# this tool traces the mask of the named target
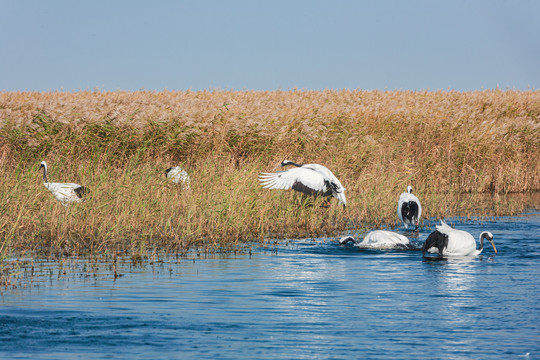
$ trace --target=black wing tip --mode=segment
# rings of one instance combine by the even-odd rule
[[[448,235],[444,234],[437,230],[433,231],[425,241],[422,247],[422,255],[424,256],[429,249],[433,247],[437,248],[440,256],[442,256],[444,250],[448,245]]]
[[[321,194],[321,191],[313,189],[305,185],[301,182],[299,181],[295,181],[292,186],[291,188],[296,191],[309,195],[317,196]]]
[[[90,193],[90,191],[87,187],[83,186],[80,186],[76,188],[75,187],[74,191],[78,198],[82,199],[84,197]]]
[[[419,207],[417,202],[413,201],[409,201],[403,203],[400,210],[403,219],[407,219],[411,225],[417,225],[416,220],[418,219],[419,211]]]

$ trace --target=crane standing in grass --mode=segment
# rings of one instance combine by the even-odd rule
[[[190,188],[190,184],[191,180],[189,174],[183,169],[179,166],[175,166],[177,167],[172,167],[165,170],[165,174],[168,179],[173,182],[177,184],[180,184],[183,190],[187,190]]]
[[[74,183],[49,183],[47,179],[47,165],[45,161],[41,161],[40,170],[43,169],[43,177],[44,185],[54,196],[60,203],[66,207],[73,202],[81,202],[85,200],[85,196],[90,192],[88,188]]]

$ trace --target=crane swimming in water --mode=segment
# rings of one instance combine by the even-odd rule
[[[358,242],[351,236],[347,236],[340,239],[340,245],[343,245],[349,242],[353,242],[357,246],[361,248],[382,249],[392,249],[396,248],[407,249],[412,248],[409,239],[403,235],[394,232],[383,230],[375,230],[368,233],[364,238],[362,242]]]
[[[485,231],[481,233],[479,237],[480,245],[478,249],[476,247],[476,242],[473,236],[469,233],[465,231],[454,229],[441,220],[441,225],[436,225],[436,230],[429,235],[421,249],[424,256],[426,252],[437,253],[441,256],[476,256],[483,252],[484,244],[484,239],[488,240],[493,247],[495,254],[497,254],[497,250],[494,243],[492,233]]]

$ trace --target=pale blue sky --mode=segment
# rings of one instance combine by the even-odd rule
[[[502,1],[498,0],[336,1],[264,1],[260,0],[212,1],[57,0],[0,0],[0,90],[136,90],[232,89],[236,90],[313,89],[390,89],[432,90],[445,89],[466,90],[499,88],[522,89],[540,89],[540,0]]]

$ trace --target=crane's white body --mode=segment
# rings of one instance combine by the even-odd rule
[[[75,189],[81,188],[81,185],[73,183],[44,183],[44,186],[53,194],[55,198],[65,206],[66,206],[70,203],[75,202],[81,202],[84,200],[75,193]]]
[[[187,190],[190,188],[190,184],[191,180],[189,174],[183,169],[179,166],[176,166],[166,170],[166,174],[167,178],[173,182],[173,183],[180,184],[182,188],[182,189]]]
[[[353,241],[357,247],[363,248],[378,249],[408,248],[410,246],[410,242],[408,238],[403,235],[394,232],[383,230],[377,230],[369,232],[364,238],[363,241],[357,243],[352,236],[340,238],[340,244],[344,244],[350,241]]]
[[[474,236],[465,231],[454,229],[441,220],[441,225],[436,225],[436,231],[429,236],[422,250],[432,253],[438,253],[442,256],[476,256],[482,253],[483,249],[483,238],[488,239],[491,243],[496,254],[497,252],[493,239],[493,235],[489,232],[482,232],[479,237],[480,245],[478,249]],[[444,245],[440,245],[439,241],[445,241]],[[431,236],[435,237],[431,242],[430,239]],[[439,246],[442,250],[442,254],[439,248]]]
[[[397,213],[399,218],[402,222],[407,229],[409,224],[417,227],[422,212],[422,208],[419,200],[416,196],[412,194],[412,186],[407,186],[407,192],[402,193],[398,201]],[[416,204],[417,212],[410,214],[410,216],[404,216],[404,208],[412,204]]]

